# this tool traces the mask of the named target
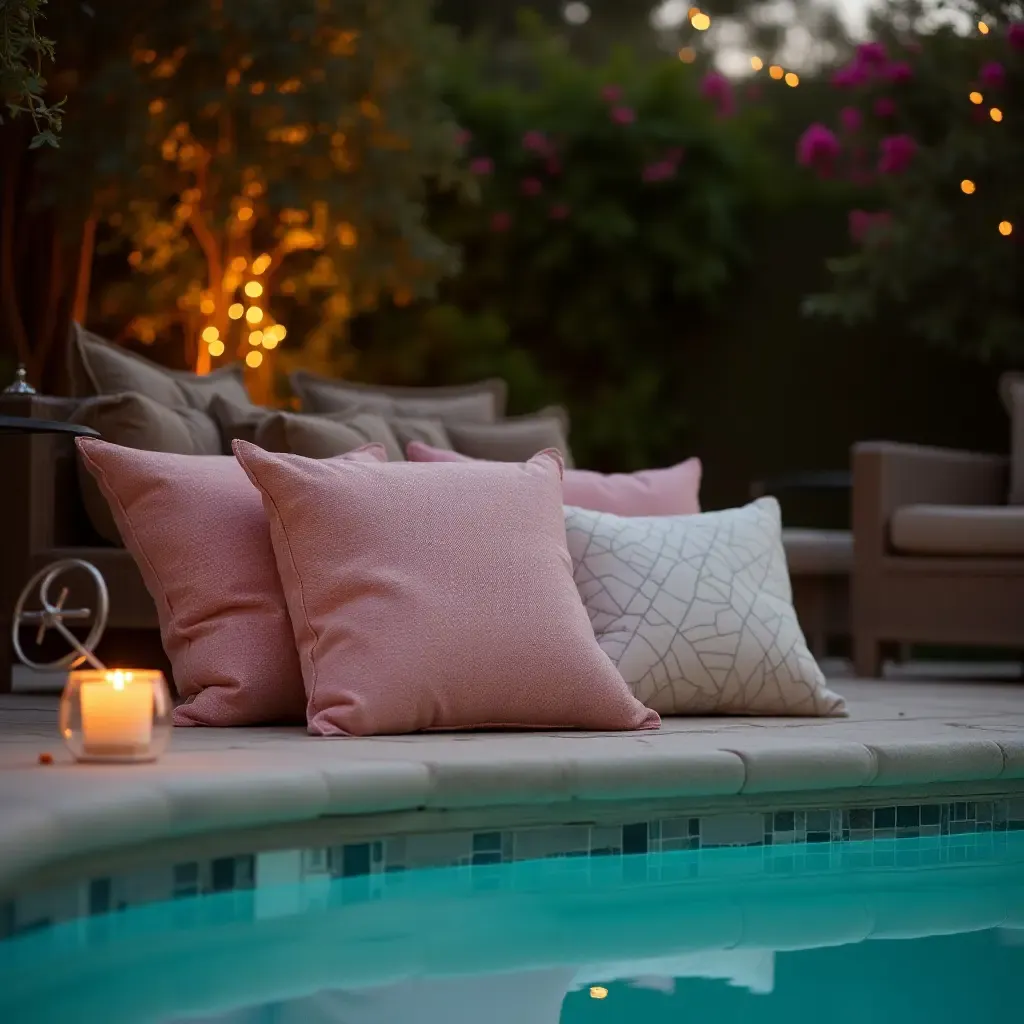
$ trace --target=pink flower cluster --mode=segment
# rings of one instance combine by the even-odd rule
[[[878,171],[882,174],[901,174],[908,170],[918,150],[918,145],[915,139],[906,133],[883,138],[880,143],[880,153],[878,165]]]
[[[798,140],[797,149],[797,159],[800,165],[814,170],[823,177],[831,176],[834,172],[836,163],[841,153],[841,146],[836,134],[823,124],[815,123],[807,128]]]
[[[1007,39],[1010,46],[1015,49],[1020,50],[1024,50],[1024,22],[1016,22],[1009,25],[1007,33]]]
[[[884,44],[877,42],[869,42],[858,45],[853,59],[849,64],[835,72],[832,78],[832,85],[842,89],[855,89],[875,80],[887,81],[896,85],[905,84],[914,78],[914,69],[910,63],[902,60],[890,61]]]
[[[634,123],[636,119],[636,113],[634,109],[622,103],[623,93],[621,86],[614,84],[608,84],[601,89],[601,97],[604,102],[609,105],[609,116],[613,123],[624,126]]]
[[[823,124],[816,123],[809,126],[798,140],[797,149],[797,161],[801,165],[815,171],[822,177],[833,176],[842,153],[842,145],[836,134]],[[900,175],[909,169],[918,151],[918,145],[915,139],[906,133],[884,137],[880,142],[877,170],[881,175]],[[854,115],[856,108],[846,108],[844,122],[848,131],[855,131],[861,123]],[[866,183],[870,178],[862,168],[855,167],[852,174],[856,180]],[[864,154],[859,146],[853,149],[854,162],[858,163]]]
[[[713,103],[719,117],[730,117],[735,113],[736,105],[733,86],[729,78],[718,72],[710,72],[705,75],[700,84],[700,95]]]
[[[668,151],[662,159],[650,163],[643,169],[641,177],[644,183],[655,183],[665,181],[675,177],[680,163],[684,156],[684,150],[679,146]]]

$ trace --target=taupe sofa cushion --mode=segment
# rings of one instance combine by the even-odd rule
[[[144,395],[133,393],[99,396],[84,400],[71,417],[71,421],[95,429],[104,440],[126,447],[147,451],[199,455],[221,455],[222,451],[219,432],[213,419],[204,412],[186,407],[170,408]],[[91,474],[83,469],[79,462],[79,477],[83,502],[93,527],[100,536],[113,543],[120,544],[121,539],[108,505]]]
[[[169,408],[190,408],[206,411],[215,396],[223,396],[240,405],[251,405],[243,380],[243,371],[240,365],[226,367],[204,376],[185,371],[169,370],[109,342],[73,324],[70,350],[70,369],[75,392],[81,397],[100,395],[118,395],[131,392],[143,395]]]
[[[304,371],[298,371],[290,375],[291,387],[300,400],[304,413],[346,413],[371,412],[382,416],[439,420],[446,424],[454,422],[492,423],[504,415],[507,389],[504,381],[497,379],[487,380],[468,385],[449,387],[381,387],[328,378]]]
[[[562,453],[566,468],[572,468],[573,462],[568,440],[568,415],[562,407],[552,406],[532,415],[512,417],[491,424],[447,423],[446,428],[455,451],[476,459],[506,462],[525,462],[544,449],[555,448]]]
[[[255,432],[254,443],[268,451],[293,454],[316,459],[332,458],[373,442],[381,443],[387,452],[389,461],[401,461],[404,457],[401,446],[385,419],[373,414],[359,414],[340,417],[303,415],[276,411],[265,418]]]
[[[1009,501],[1011,505],[1024,506],[1024,375],[1005,375],[1006,389],[1009,399],[1009,408],[1011,420],[1011,439],[1010,488]]]
[[[902,554],[961,557],[1024,557],[1024,506],[945,506],[920,504],[897,509],[890,522],[890,539],[893,549]]]
[[[784,528],[782,532],[783,545],[786,555],[790,576],[843,576],[851,574],[853,563],[853,540],[851,531],[833,530]]]

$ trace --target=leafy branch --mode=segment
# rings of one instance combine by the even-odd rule
[[[54,61],[54,42],[37,31],[37,21],[44,17],[43,10],[48,0],[0,0],[0,96],[10,118],[26,113],[33,122],[35,133],[29,147],[33,149],[46,145],[57,148],[65,100],[50,105],[44,95],[46,81],[43,75],[44,63]]]

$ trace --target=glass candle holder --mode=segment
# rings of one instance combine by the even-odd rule
[[[112,670],[82,670],[70,672],[60,702],[59,726],[62,739],[77,761],[143,762],[156,760],[168,745],[172,728],[170,695],[163,675],[160,671],[116,669]]]

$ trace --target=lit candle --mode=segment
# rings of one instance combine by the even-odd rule
[[[154,710],[154,693],[150,673],[139,673],[140,679],[131,671],[114,670],[103,673],[101,678],[82,680],[80,692],[82,742],[85,755],[91,757],[130,757],[143,753],[148,749],[152,737]]]

